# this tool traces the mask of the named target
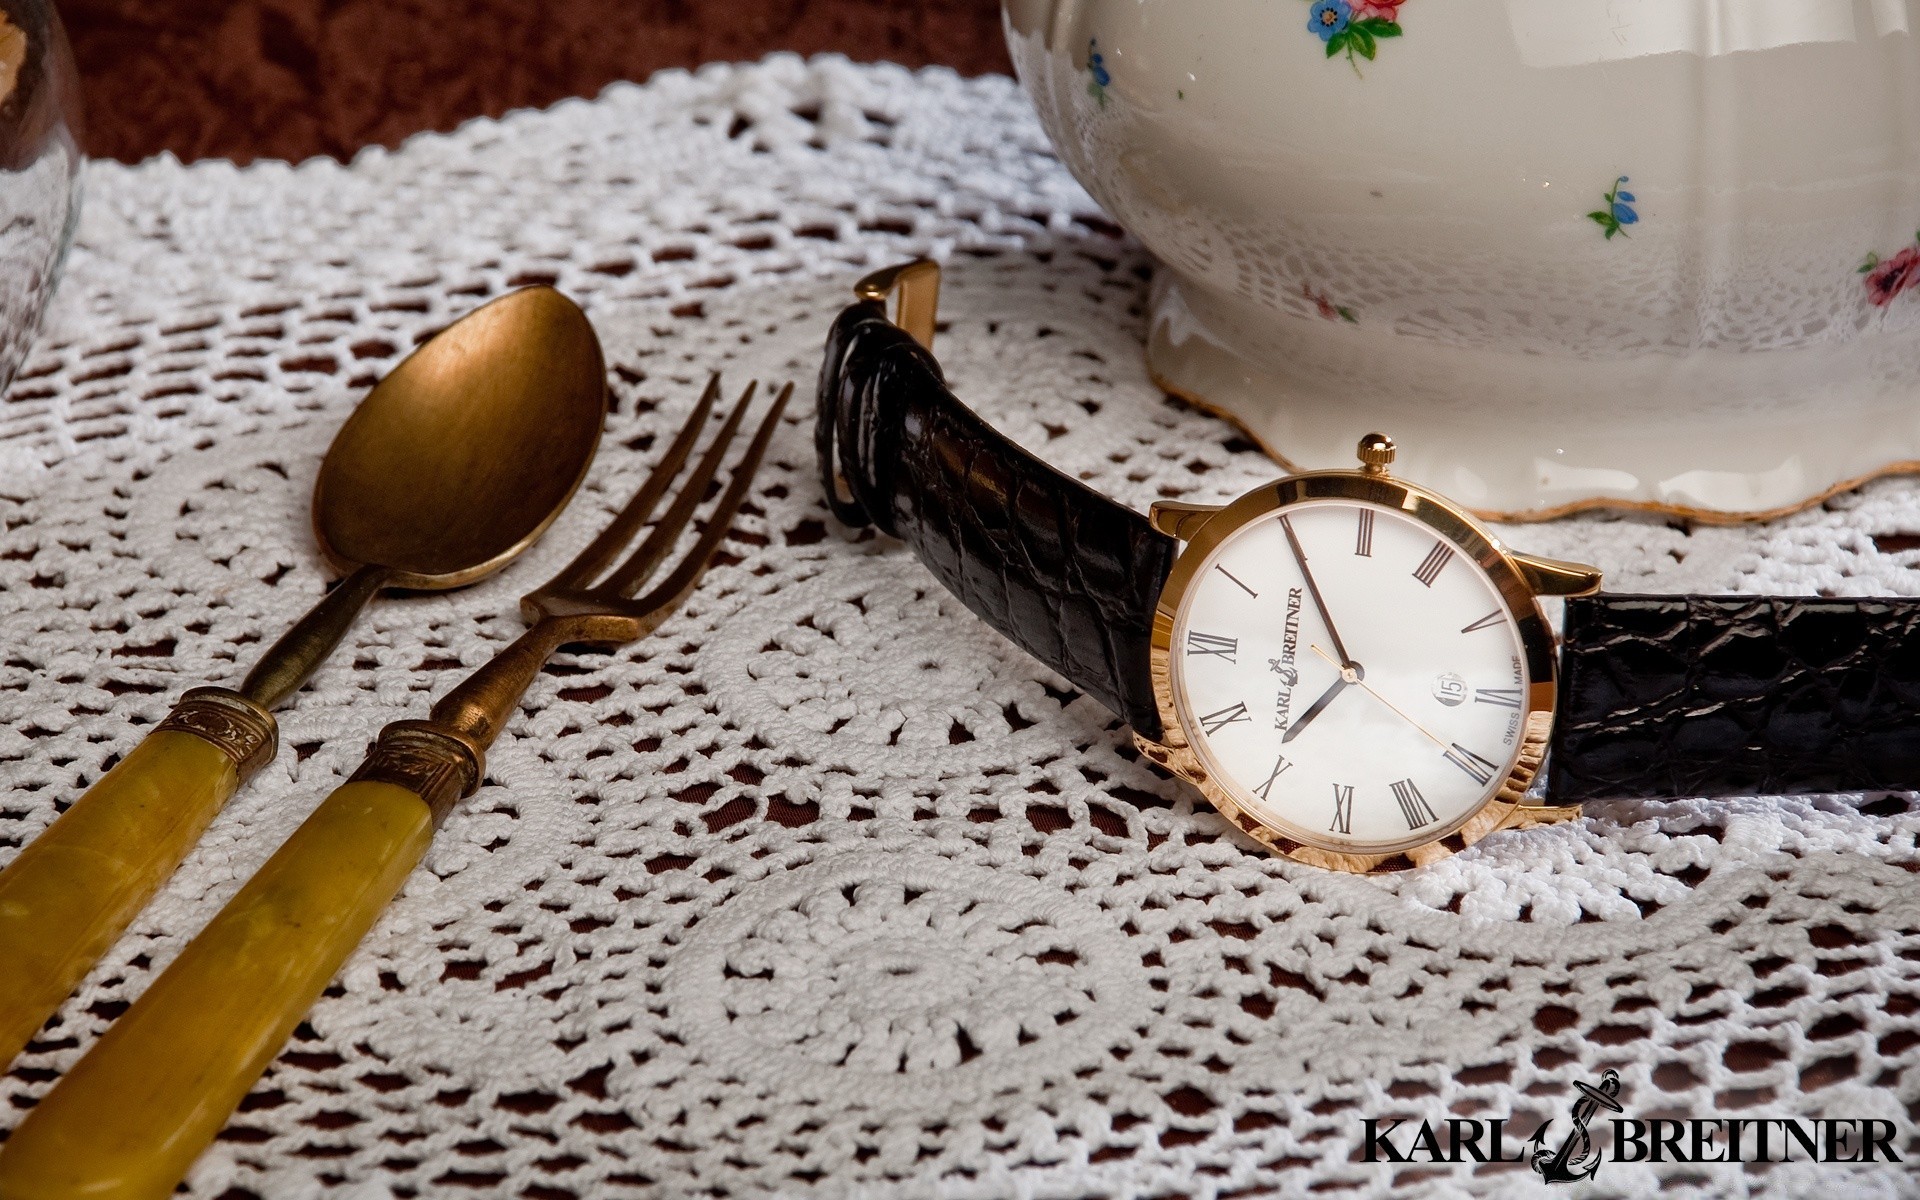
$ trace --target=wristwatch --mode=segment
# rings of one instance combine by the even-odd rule
[[[1378,432],[1359,438],[1357,468],[1290,474],[1222,506],[1156,501],[1145,517],[1049,467],[995,430],[950,392],[932,352],[940,269],[923,260],[868,275],[830,330],[819,386],[816,442],[829,503],[838,519],[900,538],[975,614],[1129,723],[1140,752],[1190,783],[1257,842],[1301,862],[1348,871],[1398,870],[1439,860],[1496,831],[1576,818],[1584,800],[1920,789],[1920,599],[1601,594],[1597,568],[1518,553],[1444,496],[1392,475],[1393,441]],[[1538,603],[1541,596],[1567,597],[1558,637]]]

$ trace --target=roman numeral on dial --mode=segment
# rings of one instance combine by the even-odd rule
[[[1483,785],[1491,781],[1495,773],[1499,768],[1497,764],[1465,748],[1457,743],[1453,743],[1444,757],[1471,777],[1475,782]]]
[[[1215,568],[1223,575],[1251,597],[1258,599],[1259,594],[1227,570],[1224,566],[1217,564]]]
[[[1280,775],[1292,765],[1284,756],[1279,756],[1273,770],[1264,782],[1255,789],[1262,799],[1270,799],[1270,792],[1274,784]]]
[[[1409,778],[1390,784],[1395,798],[1409,829],[1416,829],[1435,821],[1435,814],[1416,785]]]
[[[1334,807],[1332,822],[1328,831],[1351,835],[1353,786],[1333,783]],[[1396,789],[1401,785],[1395,784]]]
[[[1462,628],[1460,632],[1464,634],[1496,626],[1502,623],[1502,612],[1497,609],[1483,617]]]
[[[1413,572],[1413,576],[1426,586],[1432,587],[1436,579],[1454,555],[1454,550],[1443,542],[1437,542]]]
[[[1358,511],[1358,521],[1355,551],[1356,556],[1371,557],[1375,518],[1373,510],[1361,507]]]
[[[1486,689],[1476,689],[1475,698],[1476,703],[1488,704],[1503,707],[1518,709],[1521,705],[1521,691],[1517,688],[1490,688]]]
[[[1243,702],[1198,718],[1208,736],[1215,735],[1226,726],[1238,722],[1250,722],[1250,716]]]
[[[1188,637],[1186,651],[1189,657],[1196,656],[1212,655],[1221,657],[1230,663],[1236,663],[1238,639],[1190,631]]]

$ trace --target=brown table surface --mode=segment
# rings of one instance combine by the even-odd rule
[[[393,145],[417,131],[450,129],[465,119],[592,94],[617,79],[641,80],[660,68],[756,59],[772,51],[842,52],[858,60],[946,64],[968,74],[1009,70],[996,0],[905,3],[889,0],[59,0],[83,79],[89,152],[133,162],[168,149],[183,159],[348,156],[365,144]]]

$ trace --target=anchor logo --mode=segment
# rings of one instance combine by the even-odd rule
[[[1584,1096],[1575,1102],[1571,1116],[1573,1127],[1557,1150],[1549,1150],[1543,1142],[1552,1118],[1540,1126],[1529,1141],[1534,1148],[1529,1165],[1548,1183],[1571,1182],[1594,1178],[1602,1158],[1601,1149],[1594,1145],[1587,1126],[1601,1106],[1617,1113],[1623,1110],[1617,1099],[1621,1086],[1617,1072],[1608,1068],[1597,1087],[1580,1080],[1575,1084]]]

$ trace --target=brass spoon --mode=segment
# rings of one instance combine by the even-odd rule
[[[410,355],[370,392],[337,434],[321,466],[313,501],[315,532],[323,555],[346,577],[262,657],[238,690],[191,689],[165,720],[0,872],[0,1071],[5,1068],[167,879],[240,783],[275,756],[278,732],[269,711],[293,693],[336,646],[367,601],[382,588],[447,589],[474,582],[500,569],[534,542],[569,502],[597,448],[606,408],[605,363],[593,328],[575,303],[550,287],[511,292],[457,321]]]

